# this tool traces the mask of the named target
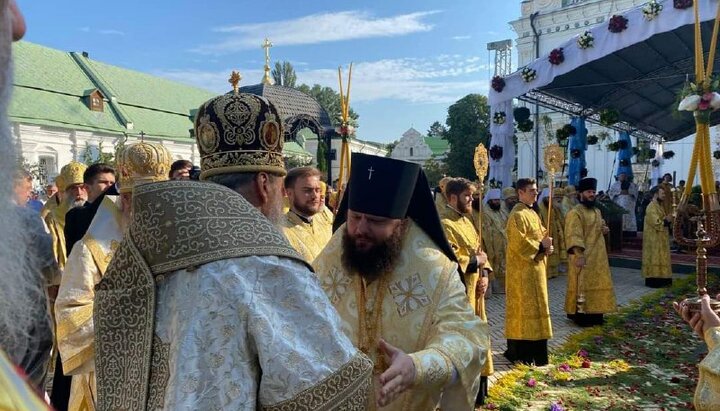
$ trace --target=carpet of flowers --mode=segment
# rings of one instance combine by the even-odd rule
[[[705,345],[676,314],[671,303],[693,293],[694,275],[686,279],[676,280],[672,288],[655,292],[628,306],[619,313],[607,316],[606,325],[588,328],[568,338],[567,342],[551,356],[551,364],[543,367],[517,365],[490,387],[488,402],[481,410],[515,410],[519,409],[540,410],[674,410],[693,409],[692,400],[695,386],[698,376],[697,365],[706,353]]]

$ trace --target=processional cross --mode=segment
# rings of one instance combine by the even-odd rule
[[[272,85],[272,80],[270,74],[270,59],[269,48],[273,47],[273,43],[266,37],[261,47],[265,50],[265,62],[264,71],[263,84]]]

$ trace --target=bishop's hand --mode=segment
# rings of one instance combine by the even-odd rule
[[[389,344],[385,340],[381,339],[379,343],[379,347],[382,353],[389,358],[390,367],[379,377],[380,386],[377,401],[378,407],[383,407],[388,405],[398,398],[404,392],[413,386],[416,374],[416,370],[412,358],[401,350]]]

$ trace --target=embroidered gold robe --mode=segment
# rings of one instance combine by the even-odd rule
[[[444,210],[447,204],[447,200],[444,194],[439,192],[435,194],[435,205],[436,209],[438,212],[438,214],[440,214],[445,211]]]
[[[44,219],[46,225],[49,231],[53,241],[53,249],[59,269],[63,270],[67,261],[66,247],[64,234],[65,220],[65,215],[69,208],[68,204],[66,202],[62,202],[56,206],[50,208]]]
[[[720,409],[720,327],[713,327],[704,332],[704,338],[709,351],[707,355],[699,364],[699,378],[694,397],[694,406],[697,411],[712,411]]]
[[[560,275],[559,269],[560,263],[567,263],[567,250],[565,246],[564,223],[563,214],[561,208],[553,204],[552,222],[551,223],[552,228],[550,235],[553,239],[553,245],[555,249],[554,253],[547,257],[547,278],[553,278]],[[541,203],[539,206],[543,223],[547,224],[548,209],[546,205]]]
[[[48,411],[49,407],[44,402],[23,378],[17,374],[15,365],[9,359],[0,347],[0,410],[7,411]]]
[[[434,411],[442,396],[441,408],[447,410],[473,410],[480,383],[480,372],[487,355],[489,337],[487,323],[476,316],[471,307],[457,271],[457,265],[440,252],[429,237],[411,221],[397,267],[393,272],[367,286],[366,308],[373,308],[377,297],[382,294],[381,309],[377,326],[380,330],[378,336],[411,356],[417,369],[415,386],[382,410]],[[360,317],[357,304],[360,299],[361,276],[347,271],[341,263],[343,225],[334,235],[314,264],[323,288],[340,315],[344,332],[358,346],[365,333],[365,327],[359,325]],[[378,365],[378,355],[374,347],[367,353]],[[370,395],[370,410],[375,410],[374,389]],[[374,380],[377,388],[377,373]]]
[[[322,211],[315,215],[309,223],[305,221],[292,211],[289,211],[283,220],[282,229],[286,237],[295,250],[299,252],[307,262],[312,263],[328,242],[332,234],[332,222],[326,223],[327,219],[322,213]]]
[[[440,217],[442,225],[449,243],[458,259],[459,263],[464,275],[468,300],[474,311],[483,321],[487,322],[487,317],[485,307],[485,298],[476,295],[476,289],[480,275],[477,271],[472,273],[467,272],[468,266],[478,247],[480,239],[477,233],[475,226],[470,218],[466,215],[462,214],[448,206]],[[481,372],[481,376],[489,376],[494,372],[492,360],[492,352],[490,348],[490,340],[488,340],[488,352],[486,361]],[[479,269],[486,270],[490,273],[494,271],[490,261]]]
[[[644,221],[644,226],[642,242],[642,274],[644,278],[672,278],[672,269],[669,242],[669,233],[664,221],[666,216],[662,205],[657,201],[654,200],[647,206]]]
[[[575,206],[579,204],[575,192],[572,193],[564,196],[561,203],[561,207],[563,212],[563,215],[566,216]]]
[[[590,209],[581,204],[574,207],[567,215],[565,223],[566,244],[569,256],[568,278],[565,305],[565,311],[569,314],[576,314],[578,292],[583,291],[585,296],[584,314],[601,314],[613,312],[617,309],[615,296],[604,237],[602,230],[604,223],[599,209],[595,208]],[[581,255],[585,257],[586,266],[581,269],[575,266],[575,261],[579,256],[572,253],[573,246],[582,250]]]
[[[67,375],[72,375],[72,381],[69,405],[69,410],[94,410],[95,386],[95,353],[93,315],[93,309],[95,293],[94,288],[104,274],[116,248],[122,239],[121,220],[121,213],[119,209],[119,196],[105,196],[86,234],[73,248],[61,279],[60,287],[55,304],[55,310],[57,326],[57,341],[62,360],[63,372]]]
[[[238,193],[220,185],[204,182],[168,181],[137,186],[133,190],[133,220],[104,277],[97,287],[94,318],[97,354],[98,409],[111,411],[180,410],[227,410],[250,411],[312,410],[363,410],[371,382],[372,363],[356,349],[341,330],[340,320],[313,273],[279,230]],[[206,202],[214,207],[197,207]]]
[[[547,287],[546,258],[535,261],[535,257],[539,252],[545,229],[537,213],[521,201],[513,209],[509,216],[506,231],[508,242],[506,257],[506,302],[505,333],[506,339],[534,341],[552,339],[552,329],[550,317]]]
[[[668,199],[662,203],[662,208],[664,209],[665,215],[671,215],[673,212],[673,207],[672,207],[674,195],[672,189],[673,191],[673,185],[667,182],[663,182],[659,184],[660,188],[665,192],[665,199]]]
[[[505,286],[507,236],[505,230],[506,228],[508,215],[504,212],[502,207],[499,211],[492,210],[489,206],[485,205],[483,209],[482,227],[483,249],[486,251],[491,267],[492,265],[494,278],[498,281],[500,287],[504,290]]]

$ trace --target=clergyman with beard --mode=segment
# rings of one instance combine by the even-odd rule
[[[83,175],[87,167],[85,164],[73,161],[62,167],[60,174],[61,180],[64,185],[58,187],[63,193],[63,200],[46,215],[45,222],[49,230],[53,240],[53,250],[60,269],[64,269],[68,253],[67,253],[64,230],[65,231],[66,215],[69,210],[85,205],[87,198],[87,191],[84,184]]]
[[[505,294],[506,262],[506,257],[507,239],[506,230],[508,215],[503,208],[500,189],[494,188],[489,190],[484,200],[488,206],[483,207],[482,230],[483,243],[490,263],[493,268],[493,272],[494,278],[491,283],[491,289],[493,293]]]
[[[145,184],[133,189],[132,221],[100,283],[96,286],[94,311],[96,375],[99,410],[139,411],[149,409],[186,410],[363,409],[370,386],[372,364],[342,332],[340,319],[305,260],[293,249],[276,224],[282,216],[284,164],[282,119],[275,105],[263,97],[238,91],[239,74],[232,74],[233,91],[211,99],[198,108],[194,128],[201,159],[200,181],[184,180]]]
[[[370,405],[388,410],[434,411],[437,404],[447,410],[468,410],[473,409],[480,382],[480,372],[487,355],[489,337],[487,323],[476,316],[467,299],[456,258],[444,234],[425,175],[417,164],[387,158],[356,153],[352,155],[350,181],[336,217],[334,235],[314,264],[323,288],[342,318],[344,332],[360,349],[374,361],[374,389],[369,397]]]
[[[670,252],[668,228],[672,225],[673,215],[666,215],[663,203],[672,200],[666,197],[666,192],[657,186],[651,190],[652,200],[646,209],[644,220],[642,258],[642,274],[645,280],[645,285],[654,288],[669,287],[672,283],[672,268]]]
[[[482,247],[476,226],[470,217],[472,210],[472,197],[475,191],[471,182],[463,178],[456,178],[447,182],[445,190],[448,202],[440,217],[446,236],[458,259],[459,264],[464,276],[468,300],[474,311],[483,321],[487,321],[485,306],[485,298],[489,283],[489,277],[493,270]],[[481,372],[481,384],[476,404],[482,405],[487,394],[487,377],[493,373],[492,354],[488,349],[488,356]]]
[[[602,217],[601,212],[596,206],[596,194],[597,180],[593,178],[585,178],[579,181],[577,188],[580,203],[571,209],[568,213],[565,220],[565,239],[569,257],[568,263],[569,267],[565,306],[565,310],[569,318],[581,326],[590,326],[602,324],[604,320],[603,315],[617,310],[614,288],[607,255],[604,235],[610,231]]]
[[[332,232],[332,222],[323,216],[324,203],[323,188],[320,179],[321,174],[319,170],[313,167],[299,167],[290,170],[285,178],[284,183],[289,202],[290,209],[284,217],[282,225],[283,232],[293,247],[304,257],[307,262],[311,263],[322,250],[330,239]]]

